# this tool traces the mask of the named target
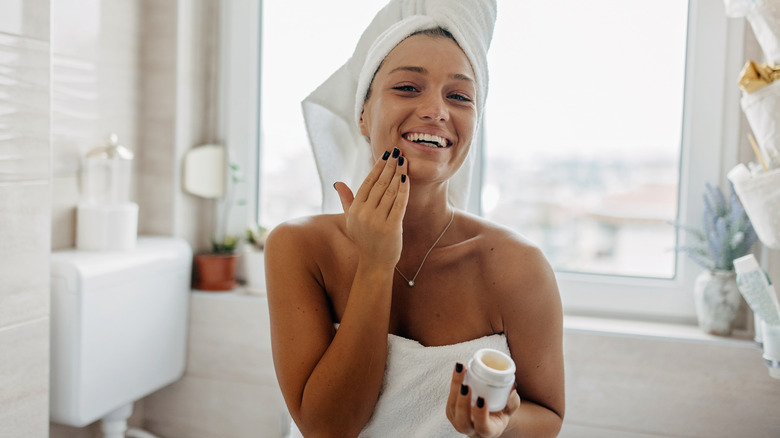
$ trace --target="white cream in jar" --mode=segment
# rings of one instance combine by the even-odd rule
[[[482,397],[489,411],[494,412],[504,409],[510,393],[514,386],[516,368],[514,362],[510,356],[498,350],[486,348],[478,350],[468,362],[466,376],[463,383],[470,387],[472,398],[472,404],[476,403],[478,397]]]

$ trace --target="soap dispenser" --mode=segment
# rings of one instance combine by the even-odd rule
[[[118,136],[112,133],[107,140],[107,144],[91,149],[84,158],[81,200],[77,207],[77,248],[85,250],[129,250],[134,248],[137,237],[138,205],[130,201],[133,153],[128,149],[119,143]]]

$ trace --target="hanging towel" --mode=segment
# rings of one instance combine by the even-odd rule
[[[359,122],[365,95],[375,72],[386,55],[399,43],[414,32],[441,26],[452,34],[468,58],[475,73],[477,86],[477,113],[481,120],[488,86],[487,52],[491,41],[496,17],[496,0],[391,0],[375,17],[362,35],[351,58],[302,102],[302,110],[322,185],[323,213],[336,213],[342,211],[338,195],[331,187],[337,181],[345,181],[355,192],[372,167],[370,147],[360,131]],[[471,146],[467,160],[449,182],[449,202],[462,210],[467,204],[475,144]]]
[[[448,438],[461,436],[453,427],[447,418],[445,411],[453,370],[457,361],[465,365],[475,352],[482,348],[491,348],[510,354],[506,338],[503,334],[496,334],[456,344],[442,346],[426,347],[416,341],[390,334],[388,338],[388,346],[386,366],[379,398],[372,415],[359,437],[364,438],[393,438],[397,437],[416,438]],[[291,438],[297,438],[301,436],[293,422]]]

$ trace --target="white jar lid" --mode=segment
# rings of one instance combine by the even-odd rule
[[[469,363],[469,372],[489,386],[500,387],[506,386],[514,381],[516,368],[514,362],[510,356],[498,350],[487,348],[476,351]]]

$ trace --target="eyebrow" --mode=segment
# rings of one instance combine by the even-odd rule
[[[390,75],[398,71],[406,71],[423,74],[427,74],[429,72],[425,68],[418,66],[401,66],[396,68],[389,72]],[[475,81],[467,75],[459,73],[449,74],[450,78],[469,82],[474,83]]]

